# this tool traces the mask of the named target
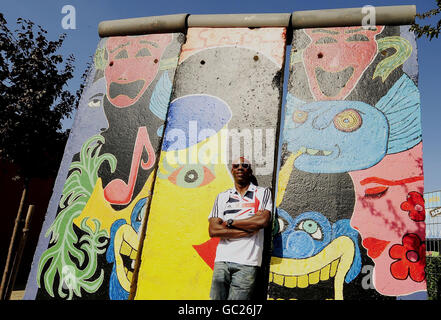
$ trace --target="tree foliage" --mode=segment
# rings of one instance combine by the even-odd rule
[[[26,181],[33,177],[44,177],[54,174],[59,166],[68,134],[68,132],[63,132],[61,120],[69,117],[76,105],[76,97],[66,89],[67,81],[73,77],[74,65],[74,58],[72,54],[65,60],[58,52],[65,39],[65,34],[59,36],[57,40],[51,41],[46,38],[47,31],[28,20],[17,18],[17,30],[11,31],[4,16],[0,13],[0,158],[14,163],[18,166],[20,177]]]
[[[431,40],[435,37],[438,38],[441,31],[441,19],[434,25],[429,24],[423,25],[416,23],[412,24],[410,30],[415,32],[417,38],[422,38],[420,37],[425,36]],[[441,12],[441,0],[436,0],[436,4],[437,8],[433,9],[421,14],[417,14],[416,17],[423,19],[431,18],[435,16]]]

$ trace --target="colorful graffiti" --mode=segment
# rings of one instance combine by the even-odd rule
[[[67,145],[37,249],[26,292],[27,299],[102,299],[127,300],[130,294],[136,299],[208,299],[213,266],[218,239],[209,239],[208,216],[217,194],[233,186],[229,163],[240,155],[252,161],[257,184],[275,189],[276,149],[278,131],[282,126],[275,214],[272,237],[272,252],[265,251],[270,283],[264,283],[265,275],[261,274],[259,293],[268,293],[268,299],[394,299],[425,291],[425,220],[420,103],[415,39],[406,26],[379,26],[369,29],[357,27],[294,30],[286,107],[281,110],[286,28],[189,28],[186,39],[183,34],[162,34],[106,38],[100,41]]]
[[[416,56],[413,36],[403,27],[378,26],[369,30],[357,27],[298,30],[294,32],[289,83],[283,133],[282,164],[279,174],[279,186],[276,204],[279,223],[274,237],[270,271],[269,299],[381,299],[394,298],[425,290],[425,241],[420,101],[416,81]]]
[[[85,87],[71,135],[69,152],[65,153],[63,161],[71,161],[69,169],[58,173],[66,177],[56,212],[50,226],[45,231],[45,236],[50,237],[50,241],[40,240],[41,254],[34,259],[39,263],[34,277],[28,285],[37,299],[59,298],[66,299],[128,299],[140,237],[140,229],[146,218],[146,207],[150,198],[155,166],[159,154],[161,137],[171,93],[171,89],[181,45],[184,39],[183,34],[158,34],[141,36],[113,37],[101,40],[94,57],[94,62]]]
[[[135,299],[209,299],[213,263],[218,239],[210,239],[208,232],[208,218],[217,194],[233,186],[229,165],[232,156],[232,138],[228,136],[233,130],[251,133],[250,159],[256,163],[264,155],[268,155],[266,160],[269,170],[263,170],[264,163],[255,166],[254,172],[259,185],[271,187],[274,167],[274,153],[270,147],[275,145],[275,136],[268,135],[262,146],[254,146],[263,141],[255,141],[254,129],[277,130],[277,116],[280,110],[282,77],[279,76],[283,65],[285,30],[281,28],[262,28],[253,30],[246,28],[224,28],[220,29],[192,28],[187,32],[187,41],[183,46],[168,114],[157,177],[150,209],[148,229],[145,239],[137,291]]]

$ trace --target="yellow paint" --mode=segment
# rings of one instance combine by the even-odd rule
[[[152,299],[209,299],[209,293],[211,284],[212,270],[202,259],[193,247],[209,240],[208,229],[208,216],[213,206],[217,194],[233,186],[233,182],[226,164],[220,163],[210,165],[216,178],[206,185],[196,188],[184,188],[176,185],[166,178],[157,178],[155,182],[154,196],[152,200],[147,229],[142,255],[136,294],[135,299],[139,300]],[[170,152],[162,152],[159,164],[159,169],[162,174],[170,173],[164,167],[164,159]],[[182,152],[193,155],[194,149],[199,148],[208,141],[204,141]],[[218,132],[216,139],[207,139],[213,143],[222,136]],[[177,158],[181,159],[182,154],[178,153]]]
[[[304,288],[308,287],[309,284],[308,279],[308,275],[301,275],[303,276],[298,277],[298,287],[300,288]]]
[[[343,291],[344,279],[352,264],[355,252],[355,247],[353,242],[349,237],[341,236],[334,240],[318,254],[309,258],[303,259],[295,259],[272,257],[270,265],[270,272],[275,274],[273,282],[281,285],[292,277],[297,277],[297,286],[300,288],[305,288],[311,285],[318,283],[318,279],[322,280],[326,280],[330,277],[335,277],[334,284],[334,296],[335,300],[343,300]],[[291,279],[289,288],[293,282]],[[277,274],[277,282],[275,282]]]
[[[84,218],[93,218],[99,220],[101,224],[101,229],[105,229],[110,236],[110,227],[117,219],[125,219],[130,225],[130,219],[132,211],[137,202],[141,199],[149,196],[153,177],[151,173],[143,188],[127,207],[118,211],[114,210],[112,207],[104,197],[104,193],[101,178],[98,178],[92,194],[82,212],[73,222],[78,226],[80,226],[81,222]],[[86,223],[92,228],[94,228],[92,219],[88,219]]]
[[[136,256],[139,241],[138,239],[138,235],[130,224],[125,224],[120,227],[115,234],[114,244],[114,248],[115,262],[117,275],[119,282],[124,289],[129,292],[132,274],[123,264],[122,255],[130,257],[131,256]]]
[[[285,283],[284,285],[289,288],[293,288],[297,286],[297,277],[285,277]]]
[[[311,273],[308,275],[309,279],[309,284],[317,284],[319,282],[320,274],[321,271],[317,271],[312,273]]]
[[[273,274],[273,282],[279,285],[284,285],[284,277],[283,275]]]
[[[329,279],[330,277],[329,278],[330,272],[330,264],[329,264],[323,268],[320,273],[320,281],[325,281]]]
[[[287,186],[292,171],[294,166],[294,162],[300,155],[304,153],[306,149],[302,148],[295,153],[291,153],[279,172],[278,181],[278,188],[276,201],[276,205],[278,208],[283,199]]]

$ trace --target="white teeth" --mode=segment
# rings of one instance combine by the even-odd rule
[[[320,150],[312,149],[308,148],[306,151],[308,154],[313,155],[317,154],[319,151]]]
[[[324,150],[323,152],[325,156],[326,156],[332,153],[332,151],[326,151]]]

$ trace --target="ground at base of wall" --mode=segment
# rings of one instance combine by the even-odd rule
[[[25,290],[21,290],[17,291],[12,291],[11,295],[10,300],[22,300],[24,296],[25,292]]]

